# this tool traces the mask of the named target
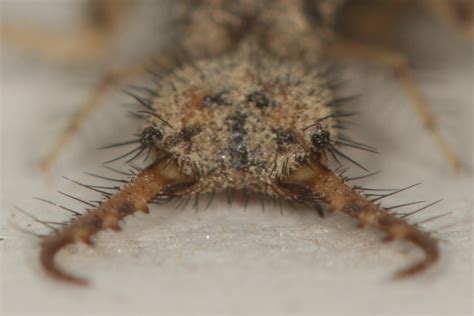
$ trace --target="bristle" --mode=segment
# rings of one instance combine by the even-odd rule
[[[34,197],[33,199],[44,202],[51,205],[58,207],[68,212],[73,214],[74,216],[78,216],[82,215],[82,214],[73,210],[62,205],[57,204],[51,201],[41,198]]]
[[[347,181],[353,181],[358,180],[365,179],[372,176],[376,175],[380,173],[380,171],[375,171],[377,172],[373,172],[365,175],[355,177],[347,178]]]
[[[129,156],[135,154],[131,159],[128,159],[126,163],[128,163],[132,161],[136,158],[144,151],[146,147],[145,148],[142,144],[134,149],[120,156],[110,160],[104,162],[103,164],[109,164],[109,163],[117,161]]]
[[[392,210],[396,208],[404,207],[413,205],[421,203],[425,203],[426,201],[422,200],[424,201],[418,201],[406,203],[393,206],[389,207],[385,207],[385,209],[390,210]]]
[[[147,87],[141,86],[127,85],[127,89],[129,90],[133,90],[147,93],[150,97],[158,97],[160,96],[159,92],[154,89]]]
[[[440,199],[425,206],[411,212],[404,214],[399,214],[400,218],[405,218],[413,215],[427,209],[432,206],[437,204],[443,200],[441,199]]]
[[[137,143],[141,142],[140,141],[139,139],[133,139],[135,140],[131,140],[118,143],[115,143],[108,145],[100,147],[98,148],[101,149],[107,149],[119,147],[125,146]]]
[[[418,225],[424,224],[428,222],[430,222],[438,219],[452,214],[452,212],[448,212],[446,213],[445,213],[428,218],[424,220],[418,222],[413,225],[415,225],[420,226]]]
[[[128,181],[121,179],[116,179],[99,175],[87,172],[84,172],[84,174],[97,178],[104,180],[120,183],[125,183]]]
[[[54,223],[42,220],[38,218],[26,211],[20,208],[21,207],[14,206],[16,210],[34,220],[34,222],[41,224],[46,227],[52,230],[52,231],[56,231],[58,229],[55,227],[51,225],[57,223]]]
[[[80,202],[90,207],[95,207],[97,206],[91,203],[78,198],[64,192],[60,191],[57,192],[67,197]]]
[[[406,187],[392,192],[381,196],[381,197],[376,198],[371,200],[371,202],[375,202],[390,196],[392,196],[399,193],[407,190],[417,186],[421,184],[422,183],[417,183]]]
[[[137,102],[148,110],[154,112],[154,109],[152,105],[152,100],[150,99],[146,99],[135,94],[131,92],[126,90],[122,90],[122,91],[130,96],[137,101]]]
[[[355,165],[367,172],[369,172],[370,171],[361,164],[356,161],[333,146],[331,146],[331,153],[332,151],[336,154],[334,155],[338,155],[354,164]],[[340,164],[339,160],[338,163]]]
[[[104,191],[98,188],[97,186],[87,185],[71,179],[67,177],[62,177],[65,179],[71,182],[80,186],[88,189],[95,192],[102,194],[106,198],[111,196],[111,193],[109,192]],[[110,189],[109,187],[108,189]]]

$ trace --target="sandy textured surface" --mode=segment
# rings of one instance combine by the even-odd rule
[[[356,229],[354,221],[337,213],[321,219],[313,212],[284,206],[282,211],[268,202],[263,212],[260,201],[251,201],[245,212],[242,201],[235,201],[230,207],[224,199],[218,199],[206,210],[204,197],[197,211],[190,206],[184,209],[166,205],[154,208],[150,215],[141,214],[127,220],[121,233],[106,232],[96,236],[97,247],[73,246],[62,252],[58,258],[62,266],[93,281],[89,288],[78,288],[52,281],[44,276],[38,264],[38,240],[15,229],[11,222],[24,226],[32,221],[14,211],[14,205],[30,210],[39,217],[54,220],[64,218],[65,214],[30,198],[38,195],[78,209],[80,205],[60,197],[55,191],[59,189],[89,199],[96,196],[62,179],[62,175],[89,183],[96,181],[84,175],[82,171],[98,171],[103,174],[114,175],[100,167],[100,162],[112,158],[115,152],[95,150],[99,146],[125,138],[138,127],[125,118],[127,98],[117,91],[112,93],[69,145],[50,174],[41,174],[36,168],[37,161],[50,148],[54,138],[64,127],[67,119],[75,111],[99,78],[103,68],[62,66],[46,63],[10,48],[2,47],[1,69],[2,197],[0,238],[2,295],[1,309],[5,315],[21,314],[70,315],[99,314],[230,314],[350,314],[472,314],[472,235],[473,183],[472,172],[454,176],[420,125],[418,118],[398,85],[384,68],[366,64],[347,63],[343,73],[347,80],[347,92],[362,94],[354,106],[361,112],[353,136],[377,147],[382,155],[353,152],[354,156],[373,171],[382,170],[381,174],[360,182],[369,187],[399,187],[423,181],[421,186],[387,200],[388,205],[418,200],[434,201],[443,198],[442,202],[413,220],[419,220],[451,211],[451,215],[426,224],[427,229],[440,231],[442,255],[439,265],[419,277],[397,282],[389,280],[393,272],[417,259],[420,254],[408,244],[383,244],[377,231]],[[451,143],[461,155],[465,164],[472,170],[473,68],[472,47],[456,34],[426,21],[413,26],[411,55],[423,66],[417,73],[422,87]],[[39,12],[40,6],[26,7],[2,0],[5,12],[22,20],[59,25],[71,14],[64,4],[50,6],[57,18],[47,21],[48,11]],[[33,231],[46,232],[41,226],[33,226]],[[349,173],[361,174],[354,166]],[[117,54],[114,59],[121,60],[124,54]],[[146,35],[140,33],[132,41]],[[16,3],[36,3],[27,0]]]

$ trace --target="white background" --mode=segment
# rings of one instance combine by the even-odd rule
[[[124,139],[139,126],[126,118],[128,98],[118,91],[112,92],[102,107],[96,111],[70,144],[50,174],[41,174],[36,167],[39,159],[51,146],[56,136],[64,127],[69,116],[76,111],[105,70],[113,64],[131,63],[155,48],[165,30],[153,11],[141,10],[132,21],[133,29],[127,32],[106,66],[75,66],[50,63],[6,45],[1,49],[2,217],[0,232],[2,259],[2,311],[6,314],[49,314],[71,315],[94,314],[232,314],[312,314],[317,312],[327,314],[470,314],[472,310],[472,228],[473,190],[472,171],[455,176],[434,146],[397,82],[385,68],[363,63],[346,63],[343,73],[348,93],[361,93],[361,97],[354,105],[361,114],[356,119],[360,125],[354,129],[354,137],[377,147],[382,155],[350,152],[373,171],[384,170],[381,174],[360,182],[369,187],[400,187],[419,182],[424,184],[386,201],[388,205],[419,200],[433,201],[443,197],[443,202],[419,216],[418,220],[451,211],[451,215],[425,225],[428,230],[440,229],[442,256],[438,265],[416,278],[394,282],[389,279],[393,272],[417,259],[419,254],[412,246],[401,243],[383,244],[377,231],[356,229],[354,220],[336,213],[321,220],[313,211],[297,210],[285,205],[282,213],[269,203],[263,212],[260,201],[252,201],[245,211],[241,200],[229,205],[219,197],[207,210],[205,197],[198,211],[190,207],[183,209],[168,205],[153,208],[151,215],[139,214],[126,220],[121,233],[104,232],[96,236],[97,247],[90,248],[80,245],[67,248],[58,257],[61,266],[93,281],[89,288],[79,288],[53,281],[44,276],[37,259],[39,240],[17,230],[14,225],[25,226],[32,222],[14,210],[15,204],[44,219],[61,219],[65,214],[31,198],[37,196],[65,203],[79,209],[80,205],[60,197],[55,191],[60,189],[89,199],[96,196],[62,179],[62,175],[89,183],[97,181],[84,175],[82,171],[95,171],[112,176],[100,167],[100,163],[113,157],[114,152],[95,150],[99,146]],[[456,33],[426,19],[405,27],[412,33],[405,41],[412,57],[421,65],[417,77],[448,138],[469,169],[473,169],[472,154],[473,69],[472,46]],[[77,1],[2,1],[2,18],[47,27],[54,32],[76,24],[80,5]],[[41,226],[31,226],[35,232],[46,232]],[[354,166],[350,173],[361,174]]]

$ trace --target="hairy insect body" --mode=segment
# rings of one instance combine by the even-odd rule
[[[337,136],[336,122],[330,106],[335,98],[329,86],[320,60],[322,49],[330,39],[332,27],[338,9],[344,1],[272,0],[257,1],[249,0],[231,1],[219,0],[191,1],[183,0],[175,4],[179,46],[192,61],[187,65],[176,69],[160,83],[158,90],[159,97],[152,101],[155,110],[162,118],[173,124],[165,124],[155,119],[156,123],[166,136],[156,149],[171,154],[179,163],[181,170],[188,175],[198,174],[200,179],[195,192],[220,191],[227,188],[246,189],[273,195],[281,195],[275,188],[274,182],[286,177],[316,152],[325,150],[331,143],[331,136]],[[324,134],[324,142],[318,141],[318,135]]]
[[[373,152],[370,147],[350,140],[339,131],[344,125],[340,118],[352,114],[336,109],[340,102],[335,96],[329,77],[321,63],[322,48],[331,40],[331,32],[338,7],[345,1],[327,0],[264,0],[260,1],[246,0],[234,1],[218,0],[198,1],[184,0],[176,3],[179,48],[190,58],[159,76],[155,89],[144,88],[148,96],[131,94],[143,108],[136,113],[145,119],[145,127],[135,140],[117,144],[112,146],[139,144],[134,150],[113,160],[133,156],[127,161],[132,161],[147,150],[146,158],[153,157],[153,162],[144,169],[139,169],[127,180],[110,179],[124,184],[122,188],[112,187],[113,193],[106,192],[93,186],[86,186],[103,194],[107,199],[95,204],[83,201],[89,208],[87,213],[81,214],[73,211],[77,218],[44,239],[40,256],[44,268],[52,276],[62,280],[83,284],[87,281],[70,275],[57,268],[54,260],[55,254],[65,246],[79,240],[90,243],[92,235],[103,229],[119,230],[119,221],[138,211],[148,212],[147,203],[196,194],[234,189],[260,193],[313,206],[322,215],[321,203],[327,205],[329,210],[343,212],[355,218],[361,226],[372,225],[387,233],[387,239],[404,239],[420,247],[425,253],[425,259],[401,272],[397,276],[408,276],[424,270],[438,259],[437,243],[431,236],[391,213],[376,202],[393,192],[370,199],[363,189],[347,185],[347,180],[328,168],[326,159],[329,155],[339,162],[338,157],[364,168],[337,148],[340,144]]]
[[[153,106],[162,119],[170,123],[166,124],[152,116],[147,117],[164,135],[163,141],[155,148],[158,152],[165,152],[178,162],[182,171],[188,175],[199,175],[200,181],[196,189],[202,192],[219,191],[226,188],[247,189],[273,195],[277,193],[272,187],[276,180],[284,178],[321,148],[313,147],[312,136],[319,130],[325,130],[330,135],[336,136],[335,121],[330,106],[334,99],[326,81],[321,77],[322,70],[316,66],[295,62],[281,63],[264,54],[256,53],[251,47],[244,47],[233,55],[211,60],[203,60],[176,70],[161,81],[157,92],[160,96],[153,100]]]
[[[306,59],[313,61],[320,57],[323,48],[331,38],[333,25],[339,8],[345,0],[296,0],[292,1],[280,0],[264,0],[260,1],[248,0],[231,1],[221,0],[212,0],[198,1],[184,0],[178,2],[176,8],[178,37],[180,37],[179,46],[194,57],[207,56],[216,56],[236,48],[243,42],[253,37],[263,51],[280,58],[301,60]]]

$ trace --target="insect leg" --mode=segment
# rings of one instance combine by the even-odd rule
[[[376,47],[368,46],[354,42],[343,40],[336,40],[328,50],[328,56],[339,58],[355,57],[365,59],[376,62],[392,69],[397,75],[399,81],[419,115],[425,128],[429,131],[438,148],[455,171],[461,171],[463,168],[461,161],[455,152],[448,143],[443,135],[439,126],[436,121],[423,97],[413,73],[410,68],[407,59],[401,53]]]
[[[424,0],[423,2],[425,6],[435,14],[437,15],[440,20],[449,24],[463,33],[467,37],[471,40],[474,40],[474,6],[472,2],[468,0],[457,0],[453,1],[437,0]]]
[[[111,88],[115,86],[127,78],[136,76],[144,72],[144,65],[137,65],[113,71],[111,71],[105,75],[85,102],[77,113],[70,118],[66,130],[61,134],[54,144],[52,148],[42,160],[41,159],[40,166],[41,170],[48,171],[59,155],[64,146],[67,144],[72,137],[79,129],[82,124],[86,119],[100,104]]]
[[[407,268],[396,273],[395,277],[405,277],[414,275],[425,270],[435,263],[439,257],[439,251],[437,241],[426,232],[422,231],[416,226],[410,224],[400,217],[390,213],[388,210],[377,204],[375,200],[370,200],[346,183],[335,173],[317,161],[313,161],[311,165],[298,171],[289,177],[286,181],[295,182],[306,185],[311,190],[327,203],[330,211],[337,211],[342,212],[358,220],[359,227],[370,226],[376,227],[387,234],[386,239],[388,241],[398,239],[405,240],[412,243],[418,247],[424,252],[425,258],[419,262]]]
[[[7,43],[38,55],[47,60],[57,63],[58,61],[66,63],[97,62],[102,60],[119,26],[125,18],[126,14],[129,10],[129,5],[128,0],[89,0],[86,18],[78,33],[72,36],[60,35],[56,35],[43,30],[39,30],[34,27],[25,27],[13,24],[3,23],[0,29],[0,39],[2,43]]]

